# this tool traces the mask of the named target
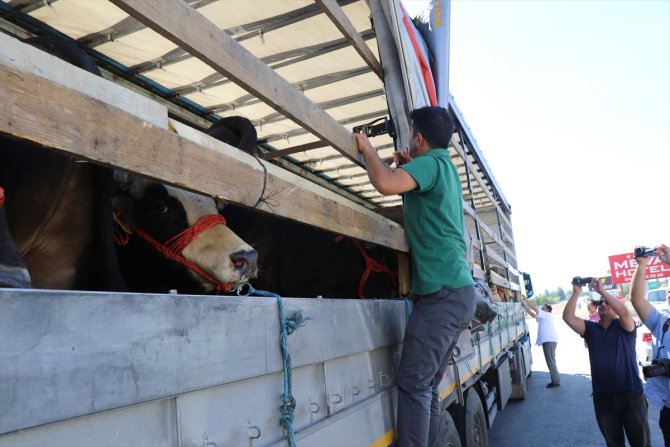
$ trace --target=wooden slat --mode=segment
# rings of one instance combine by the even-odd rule
[[[486,247],[486,252],[488,257],[498,263],[501,267],[506,268],[507,268],[508,264],[506,260],[491,248],[490,247]]]
[[[452,138],[451,142],[453,146],[456,151],[467,164],[469,169],[470,174],[473,176],[491,202],[496,205],[496,208],[498,208],[497,203],[495,199],[475,166],[471,162],[458,142],[457,142]]]
[[[480,220],[479,219],[480,228],[486,232],[489,236],[492,239],[510,256],[514,259],[516,259],[515,255],[503,242],[489,227]]]
[[[141,120],[130,114],[81,92],[0,62],[0,132],[103,164],[117,167],[171,184],[248,206],[254,205],[261,194],[264,177],[266,181],[265,195],[272,194],[273,207],[267,211],[314,226],[402,251],[408,250],[402,227],[366,208],[356,205],[336,194],[271,164],[256,159],[247,154],[192,129],[208,147]],[[72,65],[70,70],[80,70]]]
[[[508,280],[504,278],[500,275],[493,271],[490,272],[491,276],[491,282],[506,288],[510,288],[510,284]]]
[[[268,160],[285,156],[314,149],[326,147],[329,145],[322,141],[316,141],[285,149],[266,153],[261,156],[264,160]]]
[[[484,270],[477,264],[474,264],[473,269],[473,276],[478,279],[486,280],[486,274]]]
[[[344,155],[359,165],[363,164],[355,142],[351,133],[250,52],[220,29],[200,13],[183,2],[159,0],[111,0],[111,2],[155,31],[201,60],[276,110],[328,143]]]
[[[335,0],[315,0],[325,13],[342,33],[371,69],[381,78],[383,78],[383,73],[381,65],[367,45],[357,32],[352,24],[342,9]]]
[[[100,77],[81,69],[76,68],[72,65],[33,46],[26,44],[15,38],[0,32],[0,63],[21,70],[33,73],[38,76],[52,80],[76,91],[83,92],[110,105],[126,111],[155,126],[167,128],[168,120],[168,113],[165,107],[141,95],[132,92],[122,87],[106,81]]]

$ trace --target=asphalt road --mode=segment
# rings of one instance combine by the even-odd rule
[[[561,387],[548,389],[544,387],[550,380],[547,366],[540,346],[532,346],[532,375],[528,378],[526,399],[522,401],[509,401],[504,410],[498,414],[489,433],[489,446],[494,447],[585,447],[606,446],[596,422],[591,395],[592,391],[588,351],[584,346],[583,340],[564,323],[560,315],[555,313],[554,317],[559,339],[556,353],[558,369],[561,375]],[[650,405],[649,410],[649,421],[653,446],[663,446],[663,438],[658,423],[659,409]],[[537,324],[533,318],[527,320],[531,335],[531,341],[535,343],[537,332]]]

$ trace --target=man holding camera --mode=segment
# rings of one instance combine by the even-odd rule
[[[563,318],[570,328],[583,337],[588,344],[592,382],[594,408],[597,422],[608,447],[625,445],[624,433],[632,447],[650,447],[650,433],[647,417],[648,406],[639,376],[636,358],[636,326],[632,316],[623,303],[613,297],[605,291],[601,282],[593,279],[590,284],[601,295],[602,300],[598,302],[599,322],[587,321],[575,315],[577,299],[582,294],[582,286],[579,281],[573,281],[573,293],[564,309]]]
[[[645,394],[652,404],[660,408],[659,425],[663,434],[666,446],[670,444],[670,350],[666,346],[670,347],[670,337],[667,333],[670,322],[668,315],[662,314],[645,299],[647,265],[653,252],[647,253],[641,252],[636,248],[635,252],[637,264],[635,272],[632,279],[630,292],[631,302],[642,322],[653,333],[653,364],[642,369],[646,379]],[[670,258],[667,245],[660,245],[655,249],[656,254],[662,262],[670,265]]]

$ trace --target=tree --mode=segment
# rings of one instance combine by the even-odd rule
[[[557,291],[557,294],[560,300],[562,301],[566,299],[566,294],[564,290],[560,287],[559,287]]]

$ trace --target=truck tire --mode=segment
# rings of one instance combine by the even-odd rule
[[[460,437],[462,447],[488,447],[488,432],[486,418],[481,400],[477,392],[474,388],[470,388],[467,393],[464,406],[457,408],[455,416],[457,424],[456,424]]]
[[[445,410],[440,417],[440,430],[439,430],[437,446],[440,447],[462,447],[458,431],[455,423],[450,413]]]

